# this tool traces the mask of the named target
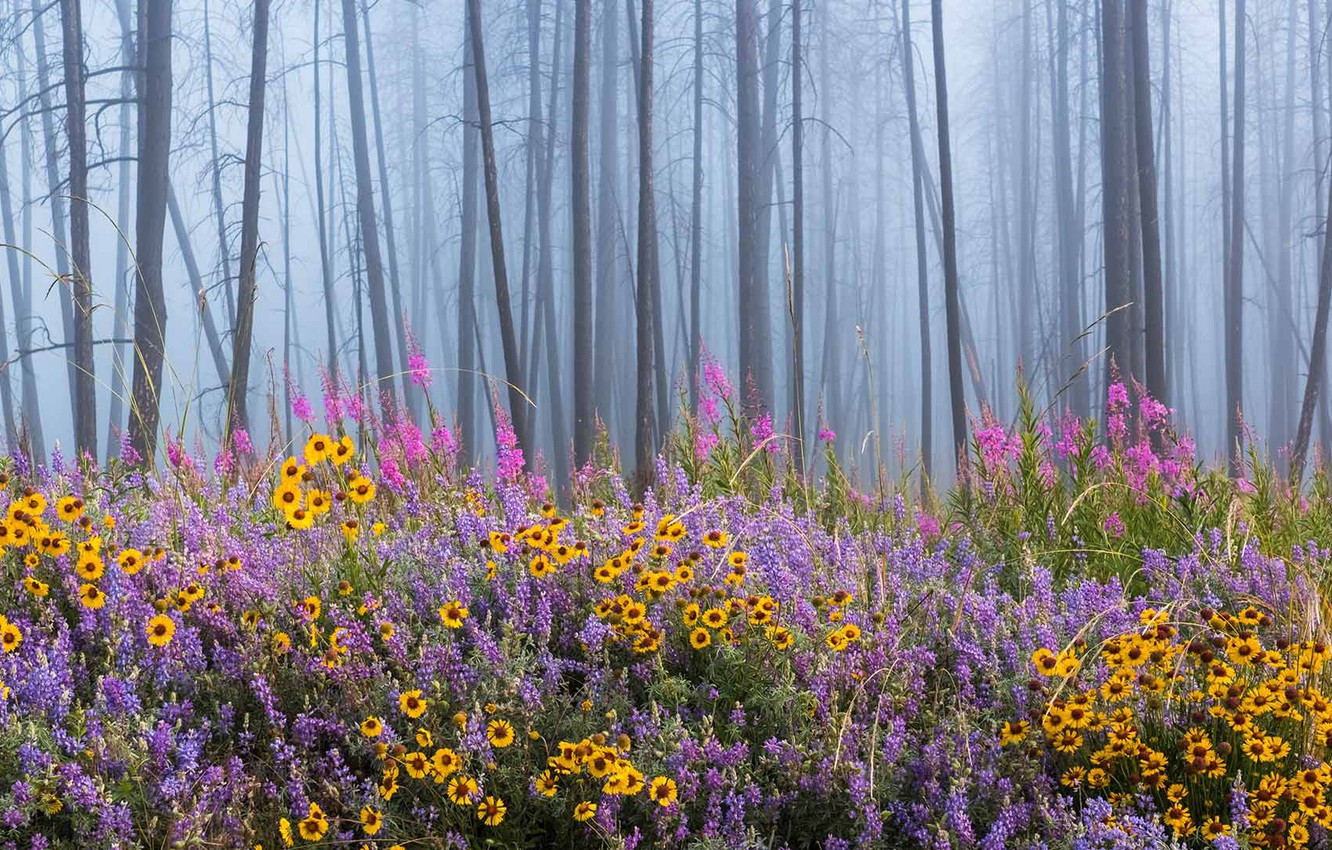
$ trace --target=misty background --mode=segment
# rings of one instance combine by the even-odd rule
[[[334,374],[379,409],[380,395],[424,425],[426,398],[477,455],[494,452],[490,392],[522,419],[519,436],[558,473],[587,452],[589,409],[627,457],[654,447],[694,402],[700,364],[714,358],[782,433],[834,432],[847,463],[896,475],[925,458],[937,476],[953,473],[955,391],[971,416],[1015,417],[1019,363],[1037,404],[1088,417],[1103,407],[1109,358],[1175,408],[1205,457],[1223,457],[1234,443],[1236,404],[1266,451],[1285,459],[1296,436],[1309,373],[1326,343],[1315,335],[1328,191],[1329,9],[1324,0],[946,0],[376,0],[54,0],[7,0],[0,8],[0,239],[6,441],[41,453],[83,445],[103,458],[120,453],[123,431],[140,421],[139,449],[159,452],[158,433],[214,448],[230,423],[246,425],[256,444],[305,438],[290,401],[303,393],[319,411],[323,376]],[[952,217],[942,181],[937,45],[945,47]],[[136,366],[150,371],[161,327],[162,375],[131,401]],[[957,314],[949,320],[945,248],[955,233]],[[1313,441],[1330,434],[1326,400],[1314,397]],[[650,158],[642,156],[645,76],[650,76]],[[431,366],[428,389],[409,379],[416,352]],[[267,17],[263,73],[254,75],[259,17]],[[130,415],[154,400],[160,389],[160,424]],[[472,45],[482,47],[487,91],[479,91]],[[1134,121],[1145,79],[1149,122]],[[80,207],[86,215],[86,261],[79,258]],[[508,304],[495,283],[501,254]],[[240,393],[234,365],[249,362]]]

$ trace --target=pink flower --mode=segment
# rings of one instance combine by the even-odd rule
[[[1122,536],[1126,530],[1124,523],[1117,512],[1113,512],[1103,521],[1103,527],[1105,531],[1113,537],[1117,538]]]
[[[238,428],[232,433],[233,444],[235,451],[242,455],[251,455],[254,451],[253,444],[247,430],[242,428]]]
[[[431,434],[431,447],[437,453],[447,456],[452,456],[458,452],[458,443],[448,427],[440,424]]]
[[[1109,385],[1107,393],[1107,409],[1113,411],[1127,405],[1129,401],[1127,390],[1122,382],[1117,381]]]
[[[418,351],[409,355],[408,365],[411,382],[425,390],[432,384],[432,374],[427,359],[424,354]]]
[[[697,460],[702,461],[707,460],[711,452],[719,443],[719,437],[713,432],[709,431],[699,430],[695,438],[694,453]]]
[[[751,437],[755,445],[764,445],[765,450],[772,454],[780,450],[778,443],[774,436],[774,432],[771,413],[764,413],[751,426]]]

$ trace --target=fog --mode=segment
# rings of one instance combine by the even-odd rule
[[[381,416],[445,421],[479,458],[494,453],[492,400],[518,417],[519,438],[559,476],[587,456],[599,420],[630,467],[641,466],[694,404],[703,363],[717,362],[739,389],[742,406],[814,451],[817,433],[832,431],[843,462],[865,474],[954,473],[958,427],[1018,416],[1020,373],[1037,410],[1094,417],[1103,405],[1111,366],[1165,400],[1205,457],[1225,458],[1242,438],[1286,464],[1308,406],[1314,444],[1332,435],[1323,382],[1325,333],[1315,333],[1319,292],[1332,286],[1323,263],[1331,77],[1325,0],[1047,0],[915,0],[420,0],[260,0],[21,0],[0,6],[0,177],[6,445],[114,457],[127,442],[154,456],[170,441],[216,448],[231,422],[261,446],[306,437],[292,400],[308,396],[318,416],[329,376],[361,393]],[[938,46],[946,64],[948,161],[942,158]],[[268,17],[263,74],[254,77],[257,22]],[[956,299],[950,310],[948,257],[955,242]],[[576,106],[584,60],[586,109]],[[242,308],[253,285],[252,330]]]

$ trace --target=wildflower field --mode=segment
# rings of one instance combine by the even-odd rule
[[[7,847],[622,847],[742,848],[1299,847],[1327,844],[1332,716],[1325,606],[1332,506],[1323,477],[1294,494],[1255,455],[1241,480],[1200,466],[1160,405],[1113,386],[1105,424],[1049,421],[1028,410],[1014,426],[979,420],[967,474],[947,495],[910,480],[868,493],[853,488],[822,433],[824,458],[814,480],[797,478],[769,421],[745,419],[717,386],[658,463],[655,486],[635,500],[609,456],[560,486],[529,470],[500,412],[496,468],[467,471],[449,429],[377,424],[364,409],[339,405],[282,456],[259,456],[243,433],[217,458],[173,446],[159,472],[128,461],[102,469],[56,458],[36,469],[18,455],[4,461],[0,627],[0,840]]]

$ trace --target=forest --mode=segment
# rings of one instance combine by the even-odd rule
[[[1116,369],[1177,411],[1206,457],[1231,457],[1253,445],[1296,468],[1329,426],[1320,317],[1332,63],[1326,60],[1327,12],[1311,3],[982,3],[823,2],[515,3],[153,3],[13,3],[5,14],[1,191],[6,251],[1,392],[7,441],[43,458],[55,443],[106,460],[126,442],[152,457],[164,431],[177,441],[217,446],[235,426],[275,444],[293,439],[292,399],[332,383],[421,421],[428,402],[455,425],[471,457],[493,456],[491,393],[507,405],[522,444],[562,477],[589,458],[600,428],[641,467],[697,401],[702,364],[718,362],[809,458],[820,429],[844,435],[843,459],[869,477],[918,469],[950,478],[971,417],[1014,421],[1019,373],[1038,404],[1087,418]],[[38,392],[48,380],[67,384],[68,394]]]
[[[0,0],[0,850],[601,848],[621,850],[1237,850],[1332,847],[1332,415],[1326,383],[1332,285],[1332,1],[1298,0]]]

